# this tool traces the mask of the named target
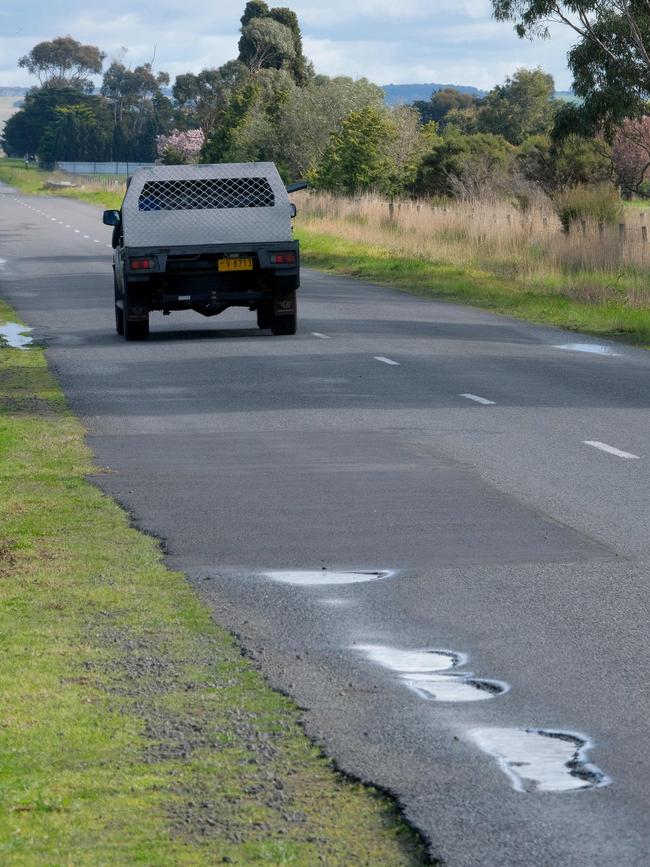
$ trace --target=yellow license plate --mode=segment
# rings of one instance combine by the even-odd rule
[[[223,272],[248,271],[253,270],[253,258],[225,258],[218,260],[218,271]]]

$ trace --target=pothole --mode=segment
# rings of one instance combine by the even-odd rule
[[[404,674],[422,672],[421,673],[446,671],[465,664],[467,660],[466,656],[452,651],[440,650],[406,650],[377,645],[355,645],[354,649],[364,652],[369,659],[393,671]]]
[[[355,645],[353,649],[361,651],[372,661],[398,674],[400,682],[414,691],[419,697],[429,701],[446,702],[470,702],[491,699],[508,691],[510,686],[500,681],[475,677],[469,672],[457,672],[458,668],[468,663],[466,654],[450,650],[430,649],[408,650],[379,645]]]
[[[32,343],[32,338],[25,332],[31,332],[31,328],[15,323],[6,323],[0,326],[0,340],[4,341],[9,347],[22,349]]]
[[[496,759],[500,767],[509,778],[516,791],[523,792],[566,792],[597,788],[609,785],[611,781],[600,769],[588,761],[587,753],[591,746],[590,742],[583,736],[570,732],[541,729],[482,728],[470,731],[470,737],[482,750]]]
[[[391,571],[332,571],[324,569],[317,571],[270,571],[262,574],[266,577],[277,582],[299,586],[314,586],[341,585],[363,583],[380,580],[392,577],[395,573]]]
[[[507,692],[509,687],[505,684],[495,680],[480,679],[469,676],[465,677],[444,675],[419,675],[404,677],[405,682],[423,699],[441,702],[469,702],[487,700]]]
[[[608,346],[596,344],[582,343],[570,343],[572,344],[557,345],[553,348],[569,351],[588,353],[607,356],[613,356],[620,357],[621,353],[618,353]]]

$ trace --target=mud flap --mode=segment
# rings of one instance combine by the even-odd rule
[[[274,316],[296,315],[297,311],[296,295],[294,291],[286,294],[275,296],[274,301]]]

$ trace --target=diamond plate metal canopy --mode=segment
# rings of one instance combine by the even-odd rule
[[[206,244],[240,244],[288,241],[292,239],[290,206],[287,192],[274,163],[232,163],[215,165],[161,166],[138,169],[131,179],[122,208],[125,247],[157,247],[190,246]]]

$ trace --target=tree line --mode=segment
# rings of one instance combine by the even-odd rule
[[[493,0],[496,18],[513,20],[521,36],[544,37],[549,17],[574,28],[578,41],[568,57],[575,80],[576,102],[554,99],[554,78],[540,69],[520,69],[481,99],[447,88],[412,106],[386,107],[382,89],[366,80],[319,75],[305,56],[297,14],[285,7],[270,8],[264,0],[249,0],[242,15],[237,57],[221,66],[178,76],[170,87],[170,77],[149,62],[130,69],[123,54],[105,66],[106,56],[97,46],[83,45],[68,35],[38,44],[18,62],[39,80],[27,95],[23,108],[6,123],[1,145],[11,155],[35,154],[46,167],[60,160],[202,162],[274,160],[287,181],[307,178],[317,188],[350,195],[371,191],[390,196],[516,196],[523,202],[538,189],[550,194],[579,185],[620,185],[628,194],[649,193],[650,123],[646,115],[650,81],[650,14],[648,4],[622,0],[558,3],[551,0]],[[93,79],[101,74],[101,86],[96,90]]]

